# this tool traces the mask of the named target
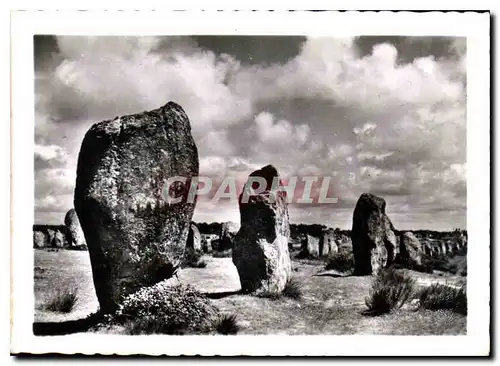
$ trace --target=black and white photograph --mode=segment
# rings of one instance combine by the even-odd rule
[[[261,31],[245,31],[244,26],[260,17],[257,11],[241,18],[242,30],[211,31],[203,22],[190,33],[166,31],[98,32],[98,27],[83,33],[80,20],[92,18],[92,14],[75,15],[75,30],[44,31],[40,13],[19,43],[31,52],[23,78],[31,81],[17,105],[13,88],[13,109],[22,104],[33,121],[24,125],[13,112],[14,133],[24,133],[24,160],[15,160],[14,190],[29,187],[26,204],[16,213],[23,241],[12,266],[25,269],[24,276],[22,304],[17,313],[32,344],[17,338],[20,352],[65,352],[105,353],[178,354],[166,344],[173,339],[178,345],[197,335],[220,347],[208,351],[196,342],[180,354],[272,354],[267,348],[252,348],[244,336],[278,336],[286,342],[301,335],[274,355],[392,354],[452,355],[489,354],[489,206],[483,206],[489,190],[489,109],[483,110],[489,91],[489,14],[427,14],[429,28],[469,22],[467,26],[420,33],[407,29],[369,32],[367,22],[352,23],[347,12],[334,14],[345,22],[330,22],[327,14],[291,14],[266,31],[273,19],[262,17]],[[423,348],[358,347],[319,349],[305,336],[323,336],[323,342],[350,342],[348,335],[381,339],[385,335],[402,344],[416,335]],[[286,31],[294,16],[306,16],[302,31]],[[405,14],[371,13],[377,25]],[[415,22],[410,18],[396,21],[398,26]],[[337,27],[354,23],[347,33]],[[164,16],[170,20],[181,15],[171,13]],[[471,77],[474,60],[478,73]],[[147,28],[147,13],[140,16]],[[426,24],[426,13],[418,19]]]

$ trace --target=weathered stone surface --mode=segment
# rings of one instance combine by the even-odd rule
[[[78,161],[74,206],[84,232],[90,256],[95,287],[101,310],[106,312],[114,310],[122,297],[135,291],[144,286],[149,286],[172,276],[182,262],[187,237],[196,201],[186,201],[192,178],[198,175],[199,166],[197,149],[191,134],[189,119],[181,107],[172,101],[159,109],[134,115],[125,116],[94,124],[84,137]],[[187,179],[184,183],[177,181],[168,186],[167,179],[181,177]],[[171,198],[179,198],[180,202],[165,202],[167,192]]]
[[[66,213],[64,222],[66,227],[68,245],[72,247],[78,247],[86,245],[85,240],[84,234],[82,229],[77,215],[75,209],[72,208]]]
[[[352,250],[352,239],[350,234],[345,234],[341,233],[343,234],[336,234],[336,238],[335,239],[337,246],[340,252],[342,249],[346,249],[348,248]]]
[[[439,256],[441,253],[441,247],[438,245],[434,243],[433,243],[431,247],[432,252],[433,256]]]
[[[221,230],[218,241],[214,243],[215,245],[213,246],[214,250],[221,251],[232,249],[234,239],[240,227],[239,225],[233,222],[224,222],[221,226]]]
[[[67,245],[65,234],[64,234],[60,231],[55,231],[53,239],[51,243],[51,247],[56,248],[63,248],[67,246],[66,243]]]
[[[319,258],[320,254],[320,239],[317,237],[307,234],[303,237],[303,238],[301,251],[300,256],[304,258]]]
[[[198,251],[202,251],[201,240],[201,235],[197,226],[193,223],[190,224],[189,229],[187,240],[186,243],[186,249],[190,249]]]
[[[453,241],[451,240],[447,240],[445,244],[447,249],[447,253],[449,256],[453,256],[454,255],[456,251],[455,250],[455,246]]]
[[[319,251],[320,257],[326,257],[334,254],[338,252],[338,247],[335,241],[335,233],[333,229],[324,229],[319,243]]]
[[[431,246],[429,242],[425,242],[423,245],[423,251],[425,255],[429,256],[433,256],[433,254],[434,254]]]
[[[422,263],[422,254],[423,252],[422,245],[416,236],[411,232],[402,232],[400,238],[400,252],[401,260],[402,264],[408,267],[420,266]]]
[[[297,250],[299,251],[302,249],[302,245],[303,239],[302,235],[296,235],[292,237],[290,237],[289,242],[289,249],[290,253]]]
[[[450,256],[454,256],[456,254],[458,250],[457,245],[454,241],[448,241],[447,244],[448,252]]]
[[[234,240],[232,256],[233,262],[237,269],[240,279],[241,287],[244,292],[253,292],[257,294],[264,292],[278,293],[282,292],[288,279],[291,275],[291,263],[288,246],[290,232],[288,211],[285,193],[270,189],[273,178],[279,176],[277,171],[273,166],[269,165],[249,175],[266,178],[268,189],[261,193],[249,196],[248,202],[242,202],[243,192],[240,196],[239,204],[241,221],[241,227]],[[246,189],[253,193],[252,188],[246,185]]]
[[[53,247],[56,233],[57,230],[51,229],[47,229],[46,234],[48,238],[48,245],[49,247]]]
[[[440,245],[440,254],[444,256],[447,256],[448,254],[448,250],[447,246],[445,242],[440,242],[439,247]]]
[[[399,251],[394,227],[385,212],[386,204],[384,199],[368,193],[364,193],[359,198],[354,211],[353,218],[353,224],[351,233],[354,257],[355,261],[355,273],[359,275],[365,275],[376,274],[380,268],[386,267],[392,264]]]
[[[49,246],[48,239],[47,235],[43,232],[39,231],[35,231],[33,232],[34,248],[44,248]]]
[[[464,231],[460,233],[459,242],[459,248],[461,249],[466,247],[467,245],[467,233],[468,232]]]
[[[213,249],[212,247],[212,243],[213,241],[218,239],[218,236],[213,234],[201,234],[202,249],[204,253],[211,253]]]
[[[35,248],[60,248],[65,247],[69,244],[66,239],[66,229],[64,225],[46,225],[34,224],[33,227],[34,242],[33,244]]]

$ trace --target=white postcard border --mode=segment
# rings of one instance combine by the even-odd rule
[[[343,13],[281,12],[200,12],[120,11],[42,12],[13,12],[11,28],[12,71],[11,88],[12,178],[11,291],[11,352],[44,353],[48,352],[93,354],[244,355],[483,355],[489,354],[490,276],[490,216],[489,128],[490,124],[489,93],[489,14],[466,13],[356,12]],[[32,233],[34,198],[34,77],[33,34],[102,35],[232,34],[305,35],[340,37],[351,35],[442,35],[467,37],[468,92],[467,109],[467,220],[469,241],[468,254],[468,330],[466,336],[391,336],[369,335],[335,336],[241,336],[218,338],[221,336],[125,336],[94,334],[78,334],[49,337],[34,337],[32,331],[34,298]]]

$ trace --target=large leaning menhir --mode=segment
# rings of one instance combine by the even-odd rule
[[[170,101],[165,106],[152,111],[121,117],[94,124],[86,134],[81,147],[78,161],[74,205],[84,233],[90,256],[95,287],[101,310],[105,312],[113,312],[123,296],[172,276],[182,260],[189,228],[196,201],[169,204],[163,199],[165,182],[171,177],[178,176],[187,178],[187,184],[178,183],[172,187],[171,195],[186,197],[189,186],[189,179],[198,175],[199,165],[197,148],[191,134],[190,122],[182,107]]]

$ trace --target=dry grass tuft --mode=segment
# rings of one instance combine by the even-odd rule
[[[50,300],[45,306],[45,309],[50,311],[64,313],[70,313],[75,307],[78,301],[78,288],[65,288],[57,291]]]
[[[388,313],[395,308],[401,308],[414,294],[415,281],[411,277],[404,273],[398,271],[393,268],[389,268],[380,271],[372,283],[372,287],[370,292],[370,296],[365,299],[368,310],[363,313],[366,315],[370,315],[374,316]]]
[[[441,309],[450,310],[463,315],[467,315],[467,296],[465,287],[460,288],[456,288],[449,286],[435,283],[419,292],[417,295],[419,302],[419,309],[437,310]]]
[[[214,327],[217,333],[225,335],[233,335],[237,334],[240,329],[240,327],[238,324],[236,315],[233,314],[229,315],[221,315],[215,324]]]
[[[302,299],[302,292],[303,294],[302,287],[303,287],[301,283],[295,278],[292,277],[288,279],[284,289],[282,293],[283,296],[296,300],[298,300]]]

